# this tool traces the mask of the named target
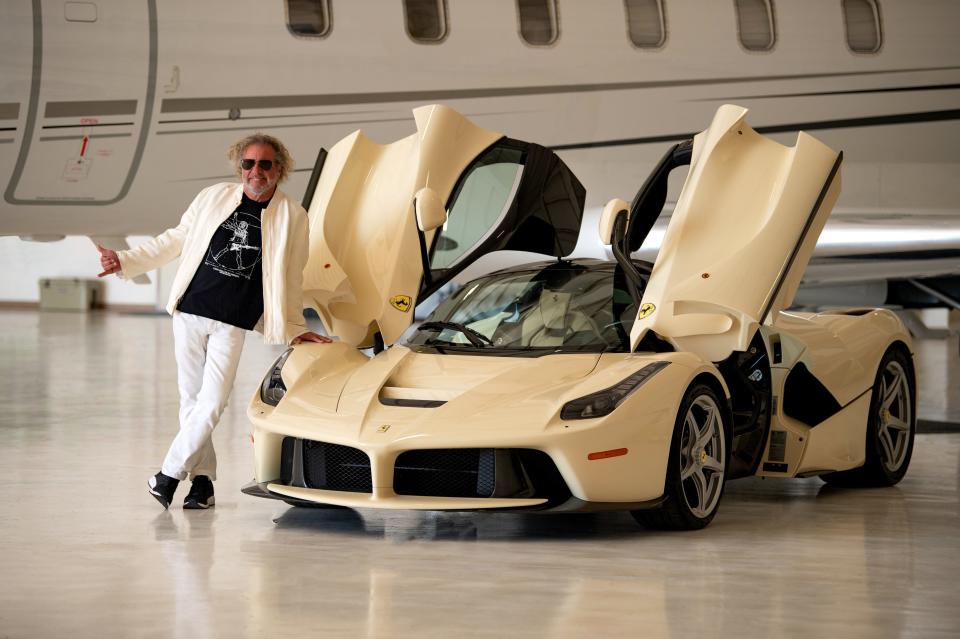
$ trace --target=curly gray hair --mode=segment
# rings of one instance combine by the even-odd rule
[[[293,161],[287,149],[279,139],[261,132],[257,132],[243,138],[232,145],[228,150],[227,155],[238,176],[242,176],[239,164],[245,149],[254,144],[262,144],[271,146],[275,152],[275,161],[278,173],[278,183],[283,182],[293,168]]]

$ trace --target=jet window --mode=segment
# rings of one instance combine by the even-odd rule
[[[437,43],[445,39],[447,32],[447,16],[445,0],[403,0],[407,33],[415,41],[421,43]]]
[[[331,25],[330,0],[286,0],[287,24],[288,30],[295,35],[321,38],[330,34]]]
[[[856,53],[875,53],[881,48],[882,38],[879,6],[875,0],[843,0],[842,4],[846,31],[847,46]]]
[[[776,39],[775,24],[772,0],[735,0],[735,4],[740,42],[745,49],[752,51],[767,51],[773,48]]]
[[[636,47],[645,48],[657,48],[662,46],[666,41],[665,19],[663,9],[662,0],[625,0],[624,4],[626,13],[628,32],[631,41]]]
[[[448,269],[489,236],[492,231],[497,228],[509,209],[515,197],[523,170],[521,150],[501,148],[495,150],[472,168],[458,192],[437,240],[431,262],[431,270]]]
[[[517,6],[519,19],[520,35],[526,43],[535,46],[545,46],[553,44],[557,40],[559,33],[556,0],[517,0]]]

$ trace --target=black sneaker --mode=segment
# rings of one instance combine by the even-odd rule
[[[175,492],[180,480],[164,475],[161,471],[148,480],[148,485],[149,493],[156,498],[166,510],[172,501]]]
[[[215,505],[214,490],[213,483],[208,476],[194,476],[191,488],[184,500],[183,509],[206,509]]]

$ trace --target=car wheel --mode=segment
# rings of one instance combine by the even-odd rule
[[[706,527],[716,514],[723,491],[728,458],[728,435],[723,403],[714,390],[705,384],[696,384],[686,391],[676,421],[671,445],[665,484],[665,499],[657,509],[632,511],[634,517],[643,527],[674,530],[694,530]]]
[[[916,426],[915,375],[910,355],[901,347],[891,347],[885,354],[878,368],[870,404],[865,444],[865,461],[863,466],[851,470],[825,474],[820,477],[828,483],[843,486],[892,486],[899,482],[906,473],[912,455]]]

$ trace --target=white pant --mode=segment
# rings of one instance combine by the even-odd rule
[[[171,445],[161,468],[163,474],[180,480],[201,475],[209,476],[212,480],[216,478],[216,457],[212,440],[212,433],[225,407],[232,389],[246,334],[246,330],[214,320],[177,311],[173,314],[173,322],[180,402],[179,418],[180,430]]]

